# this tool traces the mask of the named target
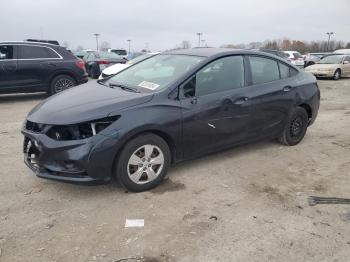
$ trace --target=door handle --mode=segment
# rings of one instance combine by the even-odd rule
[[[191,104],[197,104],[198,99],[195,97],[196,98],[192,98],[190,101]]]
[[[283,89],[284,92],[288,92],[292,90],[292,87],[290,86],[285,86]]]
[[[237,99],[234,101],[234,104],[239,105],[244,103],[250,99],[247,97],[242,97]]]

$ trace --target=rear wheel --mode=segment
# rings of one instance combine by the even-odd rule
[[[305,109],[301,107],[296,107],[291,113],[286,124],[282,134],[279,140],[282,144],[292,146],[298,144],[304,137],[306,133],[309,119],[308,120],[308,115]]]
[[[72,87],[76,85],[76,81],[71,76],[67,75],[59,75],[52,79],[52,80],[50,84],[50,94],[52,95],[63,91]]]
[[[334,74],[333,76],[333,80],[337,80],[341,78],[341,73],[340,69],[337,69]]]
[[[155,187],[160,184],[166,174],[171,161],[171,156],[169,148],[166,142],[159,136],[152,134],[144,134],[136,137],[127,143],[120,153],[115,170],[117,180],[126,188],[131,191],[138,192],[145,191]]]

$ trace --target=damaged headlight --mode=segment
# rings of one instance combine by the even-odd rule
[[[56,140],[62,141],[83,139],[91,137],[97,134],[106,128],[111,124],[120,118],[119,114],[118,116],[113,116],[90,121],[77,124],[69,125],[59,125],[51,127],[46,134],[49,137]]]

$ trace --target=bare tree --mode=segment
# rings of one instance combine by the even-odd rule
[[[76,47],[76,51],[79,51],[84,49],[85,48],[81,45],[79,45]]]
[[[107,51],[110,47],[111,49],[111,46],[109,42],[105,41],[103,41],[100,46],[100,50],[103,51]]]
[[[187,40],[183,40],[181,44],[181,48],[183,49],[187,49],[191,48],[191,43]]]

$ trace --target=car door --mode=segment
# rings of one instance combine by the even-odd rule
[[[294,76],[298,71],[284,63],[267,57],[259,56],[249,56],[250,80],[249,87],[247,87],[251,96],[250,98],[251,108],[253,111],[252,116],[252,132],[257,139],[262,137],[275,136],[281,133],[283,129],[290,110],[293,107],[296,94],[296,83]]]
[[[17,73],[22,86],[28,89],[26,91],[36,91],[44,87],[45,91],[48,87],[48,79],[50,76],[50,71],[55,69],[58,65],[57,63],[61,58],[59,54],[52,49],[48,47],[39,45],[27,45],[19,45],[19,51],[18,68]]]
[[[15,45],[11,45],[3,44],[4,45],[0,45],[0,92],[2,91],[4,92],[9,91],[13,89],[17,86],[17,48]]]
[[[182,109],[183,127],[183,142],[184,158],[190,158],[205,153],[226,147],[232,144],[243,141],[249,134],[250,109],[249,102],[249,97],[244,87],[245,81],[244,56],[230,56],[215,60],[201,69],[180,87],[180,101]]]
[[[346,56],[344,59],[343,63],[343,67],[344,75],[345,75],[349,76],[350,74],[350,56]]]

